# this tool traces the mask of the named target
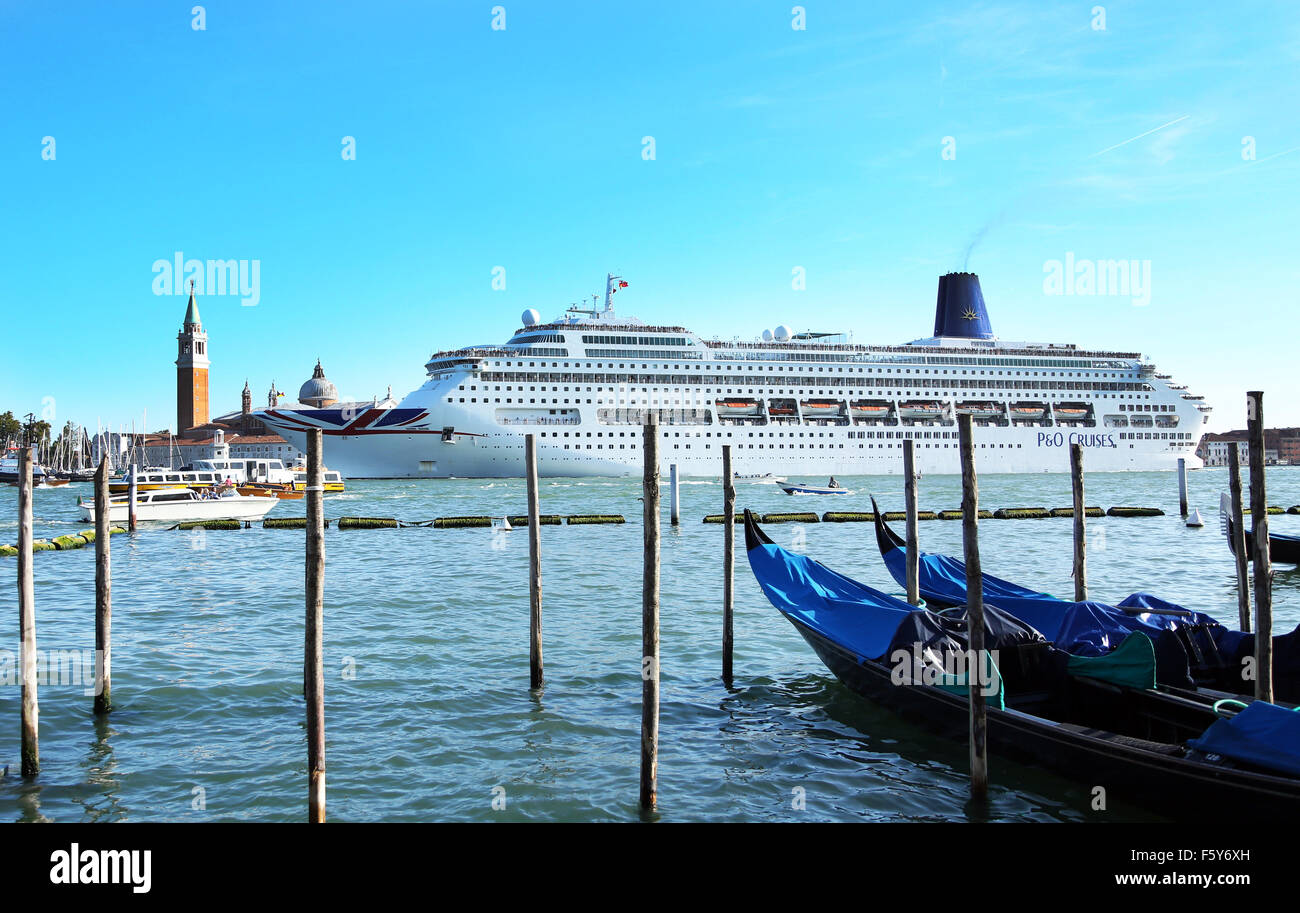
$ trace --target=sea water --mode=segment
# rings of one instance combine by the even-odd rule
[[[622,513],[626,525],[541,527],[546,682],[541,693],[529,692],[528,532],[466,529],[327,530],[324,631],[328,814],[332,821],[638,821],[642,524],[639,479],[543,479],[540,495],[544,514]],[[112,714],[96,719],[83,681],[40,687],[40,776],[20,777],[16,559],[0,561],[0,688],[0,821],[300,821],[306,817],[307,781],[303,699],[304,531],[294,530],[182,531],[155,526],[112,538],[113,599]],[[720,681],[723,529],[701,518],[723,510],[718,481],[682,480],[680,527],[670,527],[665,471],[662,552],[662,681],[658,821],[946,821],[974,815],[1003,821],[1146,820],[1151,814],[1114,803],[1094,811],[1092,783],[993,757],[988,812],[968,809],[967,746],[930,735],[843,687],[761,593],[748,567],[737,529],[734,683]],[[1179,516],[1175,473],[1087,474],[1087,504],[1161,506],[1165,517],[1088,519],[1089,595],[1105,602],[1144,590],[1238,626],[1234,565],[1218,526],[1217,505],[1226,470],[1190,472],[1190,499],[1207,526],[1189,530]],[[523,480],[355,481],[325,499],[325,516],[376,516],[418,522],[440,516],[525,514]],[[38,647],[65,655],[94,649],[94,547],[34,555]],[[1072,519],[980,522],[981,557],[987,572],[1071,599]],[[771,537],[867,584],[895,593],[867,523],[769,524]],[[848,497],[788,497],[771,484],[737,484],[737,511],[870,510],[870,493],[888,510],[904,506],[899,477],[842,478]],[[1070,505],[1069,475],[986,475],[979,479],[982,508]],[[37,537],[87,529],[74,505],[91,487],[34,491]],[[1274,582],[1275,634],[1300,623],[1300,572],[1282,565]],[[959,476],[927,476],[918,483],[921,510],[960,507]],[[961,522],[921,522],[921,548],[961,556]],[[1300,469],[1270,468],[1268,501],[1286,507],[1300,502]],[[0,543],[16,541],[16,489],[0,485]],[[1300,533],[1300,516],[1270,516],[1273,532]],[[271,516],[302,516],[305,501],[283,501]]]

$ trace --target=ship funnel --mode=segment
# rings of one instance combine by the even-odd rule
[[[973,273],[958,272],[944,275],[939,278],[934,330],[934,336],[985,339],[992,339],[993,335],[977,275]]]

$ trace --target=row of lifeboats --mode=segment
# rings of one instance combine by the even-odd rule
[[[818,420],[889,421],[899,419],[914,421],[951,421],[957,414],[968,414],[977,420],[1025,422],[1046,422],[1054,416],[1058,423],[1088,422],[1093,419],[1093,407],[1087,402],[1063,402],[1052,405],[1041,401],[1019,401],[1008,405],[997,401],[972,400],[953,403],[941,400],[905,400],[897,402],[880,399],[841,400],[826,398],[772,398],[765,401],[759,398],[728,397],[715,400],[718,419],[791,419]]]

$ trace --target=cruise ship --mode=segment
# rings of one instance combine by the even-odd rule
[[[834,476],[901,473],[903,440],[913,438],[918,472],[959,473],[957,415],[968,412],[973,417],[977,466],[981,473],[1068,472],[1070,444],[1082,444],[1088,471],[1170,470],[1184,457],[1190,469],[1201,465],[1194,451],[1210,407],[1138,353],[1084,349],[1075,345],[1005,342],[994,336],[977,275],[953,272],[939,279],[933,336],[900,345],[852,344],[844,334],[796,333],[781,325],[750,342],[707,340],[682,327],[653,325],[615,313],[614,294],[628,285],[620,276],[607,275],[603,309],[574,307],[547,324],[531,309],[507,343],[437,352],[426,364],[427,380],[391,409],[365,404],[318,409],[268,409],[257,416],[304,451],[307,429],[322,428],[326,461],[347,478],[522,477],[526,435],[535,434],[539,475],[551,477],[628,476],[641,472],[641,428],[652,411],[660,424],[660,457],[686,476],[719,476],[723,445],[731,445],[735,473]]]

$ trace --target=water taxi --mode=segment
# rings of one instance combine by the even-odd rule
[[[262,488],[267,494],[276,490],[291,491],[305,491],[306,467],[298,463],[287,467],[281,460],[260,458],[231,458],[228,446],[219,438],[215,445],[212,459],[196,460],[182,468],[150,467],[138,470],[137,478],[137,492],[182,486],[202,490],[224,485]],[[326,469],[325,491],[344,491],[344,486],[340,473]],[[130,479],[129,473],[110,482],[110,493],[123,494],[129,491]]]
[[[323,490],[327,492],[341,492],[345,490],[344,480],[339,472],[326,469],[323,472]],[[291,483],[295,491],[304,492],[307,487],[307,471],[305,466],[294,466],[291,470],[293,477]]]

